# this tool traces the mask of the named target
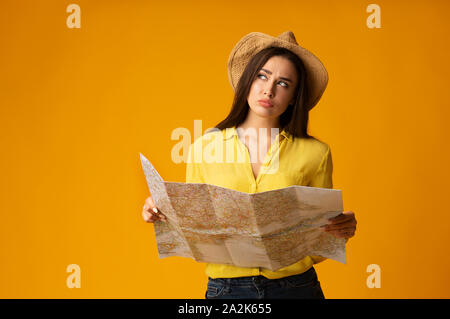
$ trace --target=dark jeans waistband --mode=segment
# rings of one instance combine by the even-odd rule
[[[311,281],[317,278],[317,275],[313,266],[311,268],[304,272],[300,274],[284,277],[276,279],[270,279],[261,275],[255,276],[240,277],[228,278],[217,278],[213,279],[209,277],[209,281],[213,281],[235,286],[243,286],[251,284],[257,284],[261,285],[266,283],[270,283],[279,281],[283,281],[287,279],[294,279],[298,282],[302,282],[306,283]]]

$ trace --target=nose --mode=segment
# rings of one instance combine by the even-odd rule
[[[273,97],[274,95],[274,87],[271,83],[267,83],[265,87],[264,88],[264,95],[267,95],[269,97]]]

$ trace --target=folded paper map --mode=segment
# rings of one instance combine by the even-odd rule
[[[345,239],[336,237],[319,229],[321,225],[327,224],[329,218],[339,215],[343,211],[341,190],[293,185],[285,188],[256,193],[247,193],[204,183],[190,183],[168,182],[163,180],[150,162],[140,153],[141,162],[153,201],[158,208],[167,218],[167,223],[157,220],[154,224],[159,257],[179,256],[192,258],[199,262],[227,264],[243,267],[262,267],[274,271],[299,261],[307,256],[320,256],[346,263]]]

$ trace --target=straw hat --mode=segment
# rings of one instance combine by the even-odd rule
[[[282,47],[288,49],[298,56],[303,61],[307,75],[307,85],[309,89],[309,100],[307,104],[310,111],[319,101],[328,83],[328,73],[320,60],[312,53],[298,44],[292,31],[287,31],[275,37],[259,32],[252,32],[241,38],[232,50],[229,56],[228,63],[228,77],[231,85],[234,91],[244,70],[251,58],[264,48],[272,46]]]

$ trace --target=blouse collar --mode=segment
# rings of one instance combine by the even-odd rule
[[[233,137],[234,136],[238,136],[237,133],[236,126],[232,126],[234,127],[226,128],[224,131],[223,136],[223,140],[227,140]],[[282,136],[288,139],[289,140],[293,139],[292,138],[291,134],[284,129],[283,129],[279,136]]]

